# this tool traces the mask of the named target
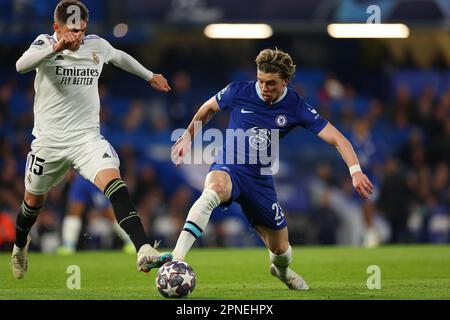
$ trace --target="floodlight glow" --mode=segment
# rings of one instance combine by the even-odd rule
[[[408,38],[410,33],[409,29],[406,25],[402,24],[374,24],[365,23],[361,24],[332,24],[328,25],[327,30],[329,35],[334,38]]]
[[[204,31],[205,35],[209,38],[218,39],[263,39],[270,38],[273,34],[273,30],[271,26],[266,24],[211,24],[206,27]]]
[[[120,38],[124,37],[128,32],[128,25],[124,23],[120,23],[114,27],[113,33],[115,37]]]

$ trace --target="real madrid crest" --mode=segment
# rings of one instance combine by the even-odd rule
[[[92,56],[94,64],[97,65],[100,63],[100,60],[96,54],[97,53],[92,53]]]
[[[286,127],[288,122],[288,120],[287,116],[283,115],[278,115],[275,120],[276,123],[278,127]]]

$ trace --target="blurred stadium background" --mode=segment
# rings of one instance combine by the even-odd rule
[[[155,93],[145,82],[114,67],[106,66],[101,80],[102,132],[120,154],[122,175],[129,186],[150,239],[162,239],[164,247],[173,247],[190,206],[199,194],[208,166],[187,166],[176,170],[170,160],[171,133],[174,129],[185,127],[201,103],[235,80],[255,79],[254,58],[261,49],[277,47],[290,53],[297,65],[298,71],[292,86],[348,137],[355,147],[363,167],[375,184],[376,192],[368,203],[360,201],[352,188],[347,169],[336,150],[304,130],[298,129],[282,141],[281,169],[276,179],[279,198],[287,216],[292,244],[331,244],[363,246],[368,223],[372,222],[381,243],[450,243],[450,3],[446,0],[344,0],[260,1],[176,0],[129,1],[109,0],[84,0],[92,13],[88,33],[102,36],[118,48],[130,53],[151,70],[166,75],[173,89],[169,95]],[[16,211],[23,198],[23,171],[31,140],[34,72],[23,76],[16,73],[14,63],[40,33],[52,33],[53,11],[58,0],[0,0],[0,248],[9,251],[13,242]],[[47,204],[32,232],[34,250],[53,253],[60,244],[61,223],[67,208],[67,194],[76,173],[72,171],[61,184],[50,192]],[[367,6],[376,4],[381,8],[381,23],[402,22],[411,29],[408,39],[336,39],[329,36],[326,27],[330,22],[367,22]],[[237,204],[226,210],[217,208],[199,246],[239,246],[262,245],[241,215]],[[268,23],[273,29],[273,36],[261,40],[208,39],[203,32],[206,25],[218,22]],[[84,250],[119,247],[110,223],[93,208],[87,213],[79,247]],[[209,126],[224,129],[227,123],[227,114],[219,114]]]

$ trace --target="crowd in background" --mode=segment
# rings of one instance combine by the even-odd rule
[[[304,131],[296,131],[286,138],[281,154],[281,171],[275,178],[280,201],[286,212],[292,244],[328,244],[361,245],[368,227],[375,229],[379,243],[450,242],[450,86],[440,92],[431,86],[423,87],[420,92],[413,92],[405,85],[396,86],[389,99],[382,100],[368,97],[360,104],[361,96],[352,84],[342,83],[336,75],[324,73],[323,79],[312,91],[298,81],[291,86],[304,96],[352,142],[363,168],[375,185],[375,192],[370,201],[361,201],[352,187],[348,172],[336,150]],[[116,149],[121,160],[121,173],[128,186],[150,239],[162,239],[164,246],[173,246],[190,207],[198,195],[197,183],[185,171],[175,169],[170,160],[171,132],[177,128],[186,127],[196,110],[206,98],[204,91],[198,92],[192,73],[186,71],[180,71],[167,75],[173,90],[168,96],[156,95],[149,98],[137,98],[131,95],[116,95],[107,82],[100,85],[102,132]],[[23,198],[24,188],[24,168],[32,137],[34,92],[31,80],[25,84],[15,76],[0,81],[0,249],[10,250],[13,241],[16,212]],[[50,252],[58,246],[62,220],[67,210],[67,194],[76,172],[71,171],[61,184],[51,190],[46,204],[31,234],[39,241],[33,241],[34,248]],[[256,245],[261,244],[237,208],[221,209],[215,212],[210,226],[199,244],[211,246],[234,245]],[[86,218],[80,246],[84,248],[101,248],[99,237],[112,237],[110,229],[94,209],[90,208]],[[211,125],[223,129],[228,125],[226,113],[217,116]]]

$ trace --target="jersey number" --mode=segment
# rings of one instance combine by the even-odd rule
[[[284,217],[284,213],[279,203],[273,203],[272,208],[272,210],[275,210],[275,221],[277,221],[277,225],[279,223],[281,224],[280,220],[283,221]]]
[[[43,173],[43,165],[45,161],[44,159],[34,156],[36,155],[31,154],[31,162],[29,167],[29,171],[33,173],[38,176],[41,176]]]

